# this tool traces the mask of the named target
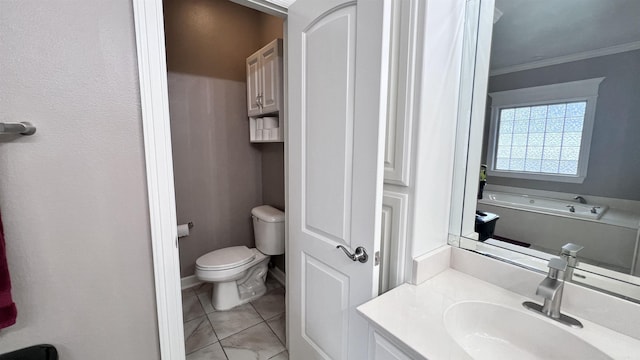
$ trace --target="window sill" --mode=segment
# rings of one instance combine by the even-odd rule
[[[544,174],[538,173],[530,173],[510,171],[487,170],[487,176],[514,178],[528,180],[550,181],[554,182],[577,183],[583,183],[585,179],[585,176],[577,175]]]

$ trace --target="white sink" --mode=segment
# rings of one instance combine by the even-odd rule
[[[447,309],[444,315],[444,324],[450,336],[474,359],[516,359],[520,360],[537,359],[612,359],[610,357],[570,332],[570,328],[524,309],[516,309],[486,302],[468,301],[454,304]],[[579,332],[580,328],[571,331]]]

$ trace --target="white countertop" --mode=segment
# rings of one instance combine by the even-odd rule
[[[433,360],[448,359],[471,359],[447,333],[443,319],[446,310],[455,303],[466,301],[480,301],[493,303],[508,307],[537,316],[520,306],[524,300],[540,302],[540,299],[530,299],[452,269],[448,269],[419,285],[404,284],[358,307],[358,311],[378,329],[427,359]],[[574,329],[540,316],[540,318],[573,334],[615,359],[640,359],[640,340],[624,335],[576,316],[585,326],[581,329]]]

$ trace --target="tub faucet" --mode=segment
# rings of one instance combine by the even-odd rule
[[[587,204],[587,202],[585,198],[579,195],[577,197],[576,195],[573,199],[578,201],[579,203],[583,204]]]
[[[543,305],[527,301],[523,303],[524,307],[530,310],[544,315],[552,319],[569,326],[583,328],[582,324],[578,320],[561,313],[561,305],[565,281],[563,272],[567,270],[567,261],[561,258],[550,258],[548,263],[549,271],[547,277],[537,286],[536,295],[542,296],[544,300]]]

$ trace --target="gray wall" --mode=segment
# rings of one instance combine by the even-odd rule
[[[285,183],[284,152],[284,143],[264,143],[259,145],[262,153],[262,197],[263,203],[273,206],[281,210],[285,211]],[[272,256],[272,263],[285,272],[285,255]]]
[[[181,276],[189,276],[195,272],[195,262],[198,257],[210,251],[234,245],[254,246],[250,209],[262,204],[261,152],[249,142],[249,126],[246,107],[246,87],[244,82],[240,82],[185,74],[169,73],[168,82],[174,164],[177,213],[178,223],[194,222],[194,227],[188,237],[179,240]]]
[[[62,360],[106,359],[159,359],[151,249],[132,6],[130,0],[82,0],[48,1],[0,0],[0,121],[32,121],[38,128],[35,136],[19,138],[0,137],[0,205],[5,227],[8,263],[13,283],[13,294],[18,310],[17,324],[0,332],[0,353],[40,343],[51,343],[58,348]]]
[[[255,247],[250,212],[253,207],[267,203],[284,211],[284,156],[282,143],[250,144],[248,136],[249,132],[246,105],[246,84],[242,82],[169,72],[168,77],[169,105],[171,120],[178,224],[193,221],[195,225],[188,236],[179,240],[181,272],[182,277],[192,275],[195,271],[195,262],[198,257],[210,251],[230,246],[242,245]],[[275,256],[272,261],[284,271],[284,256]]]
[[[260,48],[283,34],[283,20],[225,0],[164,0],[165,24],[169,78],[169,93],[178,223],[193,221],[195,225],[189,237],[180,239],[181,277],[194,274],[196,259],[207,252],[225,247],[237,245],[255,246],[250,213],[253,206],[268,204],[284,210],[284,154],[282,144],[250,144],[246,104],[245,59]],[[277,256],[272,260],[284,271],[284,256]]]
[[[491,77],[489,83],[489,92],[500,91],[601,77],[607,77],[601,84],[596,110],[594,130],[586,179],[583,184],[578,184],[494,177],[489,177],[488,182],[492,184],[518,187],[625,199],[640,200],[640,50],[523,71]],[[487,103],[487,117],[484,136],[483,157],[486,162],[486,156],[489,131],[491,98]]]
[[[284,143],[264,143],[259,145],[262,155],[262,178],[263,200],[264,203],[275,207],[281,210],[285,210],[285,200],[284,177],[285,173],[284,168]]]

